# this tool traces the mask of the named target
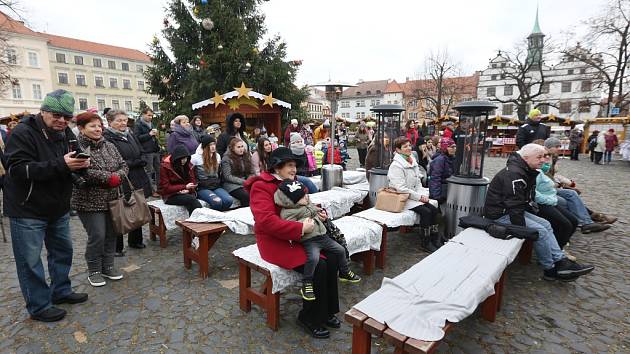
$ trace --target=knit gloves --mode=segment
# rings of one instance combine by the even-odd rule
[[[114,188],[119,186],[121,183],[121,179],[119,175],[115,173],[113,173],[108,180],[108,182],[107,183],[110,188]]]

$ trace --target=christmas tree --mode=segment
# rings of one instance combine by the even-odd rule
[[[145,73],[149,87],[149,92],[159,96],[161,101],[162,122],[179,114],[190,114],[193,103],[212,97],[215,91],[221,94],[232,90],[243,82],[257,91],[267,94],[273,91],[273,96],[293,104],[292,114],[300,114],[300,103],[308,97],[307,88],[298,88],[294,82],[301,61],[286,61],[286,43],[278,36],[272,37],[263,44],[259,43],[266,32],[264,17],[259,8],[263,0],[217,0],[191,1],[173,0],[167,5],[162,32],[172,55],[168,55],[156,36],[150,45],[150,55],[153,65]]]

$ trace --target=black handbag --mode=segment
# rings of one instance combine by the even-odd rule
[[[344,248],[346,254],[346,258],[349,259],[350,257],[345,237],[338,227],[328,218],[324,222],[325,227],[327,231],[328,236],[339,244]]]

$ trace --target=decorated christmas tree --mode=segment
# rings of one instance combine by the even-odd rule
[[[222,93],[230,91],[244,83],[258,91],[278,97],[292,104],[292,114],[300,114],[300,103],[308,97],[307,89],[297,87],[294,82],[301,61],[286,61],[286,43],[277,35],[262,43],[262,39],[266,31],[264,23],[265,18],[259,7],[263,0],[199,0],[193,1],[171,0],[167,6],[163,23],[162,35],[165,40],[160,41],[156,36],[150,45],[150,56],[154,65],[147,70],[146,75],[150,93],[158,95],[161,99],[160,108],[163,120],[171,118],[178,114],[190,114],[192,103],[213,97],[216,92]]]

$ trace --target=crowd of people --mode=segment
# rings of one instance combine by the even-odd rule
[[[117,234],[109,207],[111,201],[141,189],[146,198],[159,197],[167,204],[183,206],[191,213],[202,206],[201,199],[211,208],[222,211],[230,209],[237,200],[241,206],[249,206],[256,221],[254,228],[257,244],[262,258],[270,263],[303,273],[303,284],[300,290],[304,302],[297,321],[315,338],[328,338],[330,328],[339,328],[341,324],[336,315],[339,310],[337,281],[358,282],[362,279],[349,269],[347,251],[328,237],[334,231],[326,212],[311,203],[308,195],[319,191],[309,176],[316,175],[323,164],[333,163],[345,166],[347,159],[348,131],[341,123],[333,142],[327,121],[314,129],[293,119],[283,133],[282,147],[273,133],[268,136],[264,127],[257,127],[248,135],[245,116],[237,112],[227,116],[224,130],[215,124],[204,129],[202,117],[178,115],[171,122],[164,156],[151,109],[144,109],[131,130],[124,110],[108,110],[105,115],[107,128],[99,115],[90,111],[74,116],[74,98],[68,91],[58,90],[45,95],[40,113],[26,116],[13,129],[3,149],[4,187],[4,215],[10,219],[11,237],[19,283],[29,314],[35,320],[49,322],[61,320],[67,312],[55,305],[87,302],[88,294],[74,292],[68,275],[72,265],[73,251],[69,225],[70,211],[75,210],[87,234],[85,256],[88,272],[86,276],[89,284],[96,287],[124,278],[114,259],[124,254],[123,235]],[[536,229],[539,235],[534,247],[546,279],[569,281],[592,271],[594,267],[577,263],[575,257],[564,251],[576,229],[585,234],[607,230],[617,220],[587,208],[574,181],[559,174],[558,158],[559,140],[538,132],[535,111],[523,129],[520,150],[509,156],[506,168],[496,174],[489,186],[485,203],[485,216],[499,223],[520,225]],[[388,165],[388,186],[410,195],[404,208],[420,215],[420,243],[427,252],[434,252],[446,241],[439,233],[440,206],[446,202],[448,179],[453,173],[457,149],[458,131],[448,124],[440,135],[423,137],[414,121],[409,121],[401,135],[378,140],[363,122],[354,136],[361,166],[368,169],[380,159]],[[142,228],[128,232],[127,247],[144,249]],[[46,246],[50,281],[46,280],[40,252]],[[376,156],[382,145],[384,154]]]

